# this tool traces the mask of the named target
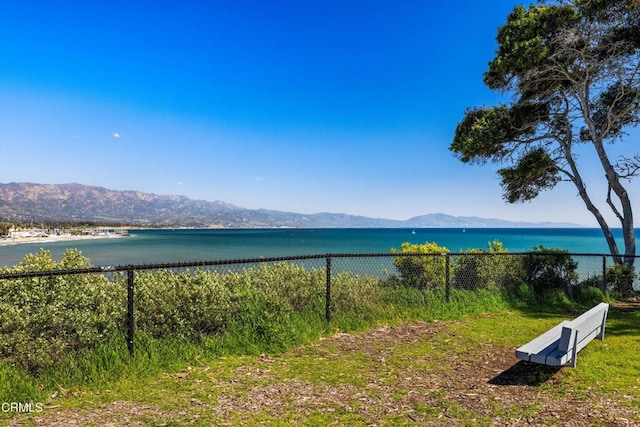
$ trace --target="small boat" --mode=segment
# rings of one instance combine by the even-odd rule
[[[413,235],[417,234],[416,233],[415,228],[412,232]]]

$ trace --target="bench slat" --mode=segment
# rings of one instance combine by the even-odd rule
[[[545,355],[538,354],[532,355],[531,362],[542,364],[550,366],[562,366],[566,365],[571,361],[572,357],[573,350],[569,353],[562,352],[556,348],[556,349],[549,353]]]
[[[579,338],[579,342],[583,342],[585,340],[589,341],[592,339],[591,332],[595,330],[601,331],[599,330],[604,324],[608,309],[608,304],[604,303],[601,303],[570,322],[567,326],[574,330],[579,330],[586,334]],[[559,346],[560,350],[567,351],[573,347],[573,341],[575,336],[575,332],[567,336],[567,340],[561,339]]]
[[[603,339],[606,319],[608,312],[609,304],[601,303],[571,321],[564,321],[516,350],[516,355],[518,359],[551,366],[563,366],[570,365],[575,367],[577,353],[596,337]]]
[[[516,358],[523,360],[530,361],[531,356],[544,351],[550,347],[557,348],[560,337],[561,336],[562,328],[570,323],[569,321],[562,321],[562,322],[526,344],[520,347],[516,351]],[[545,354],[549,352],[549,349]]]

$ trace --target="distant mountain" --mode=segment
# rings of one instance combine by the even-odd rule
[[[570,223],[536,222],[517,222],[493,218],[469,217],[463,217],[453,216],[439,213],[437,214],[430,214],[414,217],[404,221],[407,227],[453,227],[486,228],[533,227],[581,227],[581,225]]]
[[[573,227],[577,224],[512,222],[504,220],[473,217],[458,217],[442,214],[432,214],[419,216],[402,221],[334,213],[319,213],[311,215],[262,209],[255,210],[242,208],[220,201],[193,200],[183,196],[159,195],[134,191],[117,191],[99,187],[76,184],[66,184],[0,183],[0,220],[27,222],[86,222],[115,225],[166,227],[277,227],[342,228],[405,227],[409,228],[430,227]]]

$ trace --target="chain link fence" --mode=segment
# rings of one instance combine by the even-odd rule
[[[559,288],[569,295],[582,288],[597,288],[603,291],[629,292],[640,289],[639,279],[632,268],[627,270],[613,262],[612,255],[570,254],[564,252],[490,253],[484,252],[468,253],[420,253],[335,254],[158,264],[55,269],[44,271],[6,268],[0,272],[0,358],[18,357],[18,362],[30,366],[52,361],[67,350],[92,346],[114,329],[125,337],[129,354],[134,355],[134,337],[139,331],[149,336],[195,339],[220,332],[237,322],[244,322],[254,328],[268,328],[292,313],[303,313],[330,323],[333,316],[376,309],[391,293],[411,289],[430,295],[442,295],[447,302],[452,292],[504,289],[515,284],[529,284],[537,293]],[[272,317],[271,321],[260,322],[259,317]]]

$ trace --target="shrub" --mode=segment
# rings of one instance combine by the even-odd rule
[[[189,272],[175,273],[168,270],[160,270],[151,272],[136,274],[135,289],[135,310],[134,314],[137,329],[145,332],[156,338],[167,337],[198,339],[205,335],[214,333],[224,327],[230,314],[231,298],[230,290],[224,284],[219,274],[198,270],[193,274]]]
[[[70,352],[91,347],[98,342],[123,329],[125,318],[125,307],[126,289],[101,274],[78,274],[42,277],[30,277],[0,281],[0,358],[8,358],[33,372],[59,362]],[[17,267],[1,269],[3,273],[13,273],[86,268],[91,267],[90,261],[77,250],[67,250],[60,262],[54,262],[50,252],[41,249],[38,253],[27,255]]]
[[[563,310],[567,310],[573,307],[574,305],[563,290],[559,289],[549,289],[542,295],[538,297],[539,302],[542,306],[549,307],[554,307]]]
[[[553,290],[562,290],[566,292],[571,286],[577,283],[578,275],[577,270],[578,264],[571,256],[568,251],[559,249],[547,249],[541,245],[533,250],[525,259],[524,263],[527,274],[527,281],[532,285],[534,290],[537,295],[543,295]]]
[[[265,309],[270,309],[282,311],[303,311],[315,303],[319,297],[324,295],[326,279],[324,269],[314,269],[307,271],[305,267],[294,263],[279,262],[274,264],[260,264],[259,266],[245,269],[240,273],[230,273],[228,286],[233,290],[236,311],[242,311],[245,303],[244,298],[255,299],[255,303]]]
[[[633,284],[637,274],[633,265],[623,264],[616,264],[606,270],[606,275],[607,289],[623,296],[628,296],[634,294]]]
[[[263,264],[257,267],[244,269],[241,273],[233,272],[224,275],[225,282],[231,293],[230,322],[236,332],[240,330],[249,346],[256,342],[264,344],[271,348],[278,348],[286,337],[289,323],[302,313],[315,312],[320,319],[324,304],[325,274],[323,269],[306,270],[304,266],[284,262],[271,265]]]
[[[332,302],[332,311],[333,315],[367,320],[376,318],[384,310],[387,305],[385,302],[392,288],[382,286],[379,279],[368,276],[355,276],[351,273],[346,272],[342,272],[333,277],[331,282]]]
[[[520,258],[504,255],[508,253],[508,250],[504,249],[501,242],[497,241],[490,242],[486,251],[479,249],[469,249],[463,255],[457,256],[452,266],[453,274],[453,280],[456,287],[464,289],[473,290],[480,288],[500,288],[515,281],[517,279],[524,277],[524,272],[522,263]]]
[[[399,273],[405,285],[411,286],[420,289],[425,289],[444,288],[446,277],[446,260],[442,255],[450,251],[445,247],[441,247],[435,243],[426,243],[421,245],[417,245],[403,242],[399,251],[392,247],[392,252],[406,255],[395,257],[393,262]],[[405,254],[425,254],[423,256],[415,256]]]
[[[533,286],[521,279],[519,280],[515,279],[507,288],[503,288],[503,294],[509,302],[517,306],[533,306],[538,302],[538,298],[533,289]]]
[[[582,280],[578,285],[578,287],[595,287],[600,289],[602,288],[603,278],[601,274],[597,274],[588,277]]]
[[[203,269],[136,271],[134,315],[138,337],[178,340],[197,340],[216,334],[224,334],[224,340],[240,344],[249,351],[284,348],[291,341],[292,331],[310,322],[322,329],[325,305],[326,272],[323,268],[309,269],[302,265],[282,261],[278,263],[261,263],[245,268],[241,272]],[[33,372],[57,364],[70,355],[74,356],[103,342],[120,341],[126,325],[127,277],[125,273],[113,273],[112,277],[92,273],[87,274],[33,277],[0,281],[0,357]],[[332,275],[332,313],[338,325],[349,327],[409,312],[422,316],[426,310],[441,317],[449,311],[474,309],[471,305],[481,300],[475,308],[494,306],[504,291],[498,289],[508,282],[521,283],[513,292],[527,300],[535,288],[518,281],[523,268],[513,257],[501,255],[505,251],[499,242],[492,242],[486,252],[469,251],[468,255],[450,260],[454,283],[469,289],[486,288],[475,292],[453,288],[448,295],[445,291],[447,249],[434,243],[419,245],[403,243],[400,251],[394,250],[394,264],[400,274],[384,280],[366,275],[360,277],[348,271]],[[78,250],[67,251],[60,262],[53,261],[50,253],[42,250],[35,255],[28,255],[22,263],[12,269],[2,269],[4,273],[85,268],[93,267]],[[546,254],[535,254],[531,269],[539,280],[549,276],[555,265]],[[443,305],[449,295],[451,303]],[[566,261],[560,265],[568,269]]]
[[[301,312],[317,305],[324,295],[325,279],[323,270],[306,271],[303,266],[283,262],[271,265],[263,264],[256,267],[246,268],[241,272],[223,272],[198,270],[194,273],[187,271],[178,274],[168,270],[160,270],[136,275],[136,322],[138,328],[156,338],[173,337],[196,339],[222,331],[231,323],[258,326],[256,332],[260,335],[268,335],[268,330],[290,313]]]
[[[597,287],[589,286],[578,286],[575,290],[573,299],[577,302],[581,304],[592,306],[604,301],[605,299],[605,295],[602,290]]]

